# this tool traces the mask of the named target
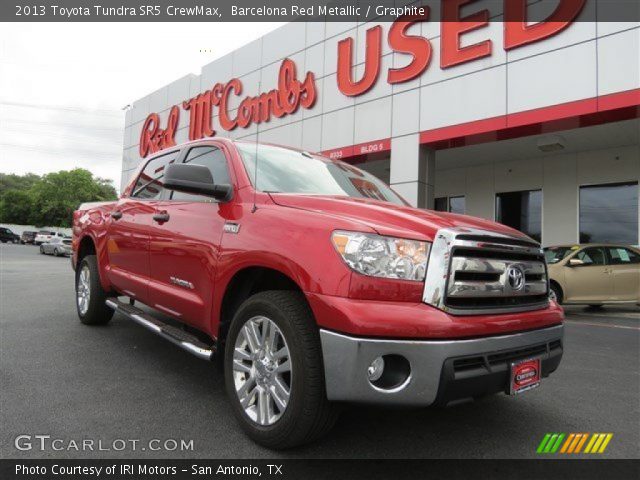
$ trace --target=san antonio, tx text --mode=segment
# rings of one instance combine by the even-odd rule
[[[187,473],[191,475],[237,475],[245,477],[250,476],[262,476],[263,472],[267,476],[283,474],[283,464],[268,464],[260,466],[252,465],[233,465],[201,466],[193,463],[190,467],[181,467],[161,465],[131,464],[124,463],[105,466],[99,465],[62,465],[54,463],[50,466],[42,465],[31,465],[15,464],[15,475],[51,475],[55,476],[86,475],[97,477],[103,476],[105,477],[127,475],[175,475],[179,473]]]

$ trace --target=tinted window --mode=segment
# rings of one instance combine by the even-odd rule
[[[466,201],[464,196],[459,196],[455,197],[449,197],[449,212],[459,214],[464,214],[466,209]]]
[[[154,159],[150,160],[138,178],[132,194],[133,197],[144,199],[157,199],[161,196],[163,189],[163,179],[165,166],[176,161],[179,152],[173,152],[166,155],[161,156]]]
[[[591,247],[582,250],[576,254],[576,258],[583,261],[585,265],[589,265],[593,266],[598,265],[605,265],[605,253],[604,248],[598,247]]]
[[[257,190],[271,192],[368,198],[395,203],[401,205],[407,204],[383,182],[373,175],[346,163],[332,160],[322,157],[280,147],[239,142],[236,145],[241,154],[243,162],[252,183],[257,184]]]
[[[434,198],[434,210],[446,212],[448,208],[448,199],[449,198],[445,197]]]
[[[542,192],[541,190],[536,190],[532,191],[525,191],[502,193],[496,194],[496,220],[501,223],[516,229],[524,233],[539,242],[541,241]]]
[[[224,154],[219,148],[211,146],[194,147],[190,150],[184,163],[190,163],[205,166],[209,169],[216,184],[231,184],[228,170],[226,158]],[[204,201],[213,201],[212,199],[202,196],[190,194],[174,191],[171,198],[175,200]]]
[[[638,183],[633,183],[590,186],[580,188],[580,241],[584,243],[591,242],[638,244]]]
[[[640,263],[640,255],[633,251],[632,250],[620,247],[610,247],[608,251],[610,259],[610,264],[614,265],[635,264]]]

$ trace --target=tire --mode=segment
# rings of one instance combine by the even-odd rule
[[[106,301],[109,296],[107,292],[102,288],[99,278],[99,272],[95,255],[87,255],[82,260],[76,271],[76,305],[79,318],[82,323],[88,325],[103,325],[108,323],[113,315],[114,311],[106,305]]]
[[[562,291],[559,286],[553,283],[550,286],[550,291],[551,295],[550,295],[552,299],[555,299],[558,304],[562,304],[563,302],[563,296]]]
[[[59,252],[57,248],[55,248],[53,253],[56,257],[60,256]]]
[[[39,251],[40,249],[40,254],[43,254],[44,256],[45,252],[43,247],[41,244]]]
[[[225,383],[234,414],[247,435],[259,444],[272,449],[285,449],[309,443],[319,438],[329,431],[337,418],[337,408],[326,399],[323,363],[318,329],[310,309],[302,293],[290,291],[265,291],[252,296],[243,303],[234,316],[227,336],[224,361]],[[288,350],[287,355],[275,361],[275,369],[266,375],[277,376],[278,381],[258,377],[260,363],[254,355],[261,355],[260,348],[254,350],[248,343],[244,327],[253,324],[261,336],[269,321],[270,331],[275,331],[275,348],[266,348],[267,352]],[[276,386],[277,381],[288,387],[290,394],[285,408],[279,409],[275,391],[280,392],[280,400],[286,398]],[[241,404],[237,388],[242,391],[243,379],[250,385],[246,410]],[[273,419],[260,414],[259,405],[270,405]],[[267,367],[262,366],[263,371],[269,371],[269,365],[274,366],[267,358]],[[266,396],[266,403],[260,403],[258,399]],[[265,394],[271,387],[275,393]],[[254,374],[249,373],[247,365],[252,365],[250,369]],[[242,370],[237,367],[238,362],[243,365]],[[244,352],[240,357],[237,350]],[[252,356],[249,352],[259,351]],[[278,374],[280,367],[285,371]],[[286,363],[291,367],[286,371]]]

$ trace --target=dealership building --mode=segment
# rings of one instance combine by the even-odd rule
[[[537,238],[545,245],[593,241],[639,243],[640,126],[640,22],[598,22],[597,0],[587,0],[571,21],[550,23],[439,22],[435,5],[428,20],[357,23],[322,22],[290,23],[203,67],[200,73],[187,75],[133,103],[126,118],[122,180],[123,189],[142,160],[157,151],[189,140],[217,136],[280,144],[317,152],[356,165],[384,180],[413,205],[498,220]],[[464,16],[481,10],[483,2],[465,7]]]

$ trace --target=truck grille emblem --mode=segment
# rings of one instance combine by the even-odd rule
[[[514,265],[510,265],[507,270],[507,278],[509,285],[513,290],[517,291],[521,290],[524,286],[525,282],[525,276],[524,272],[520,266]]]

